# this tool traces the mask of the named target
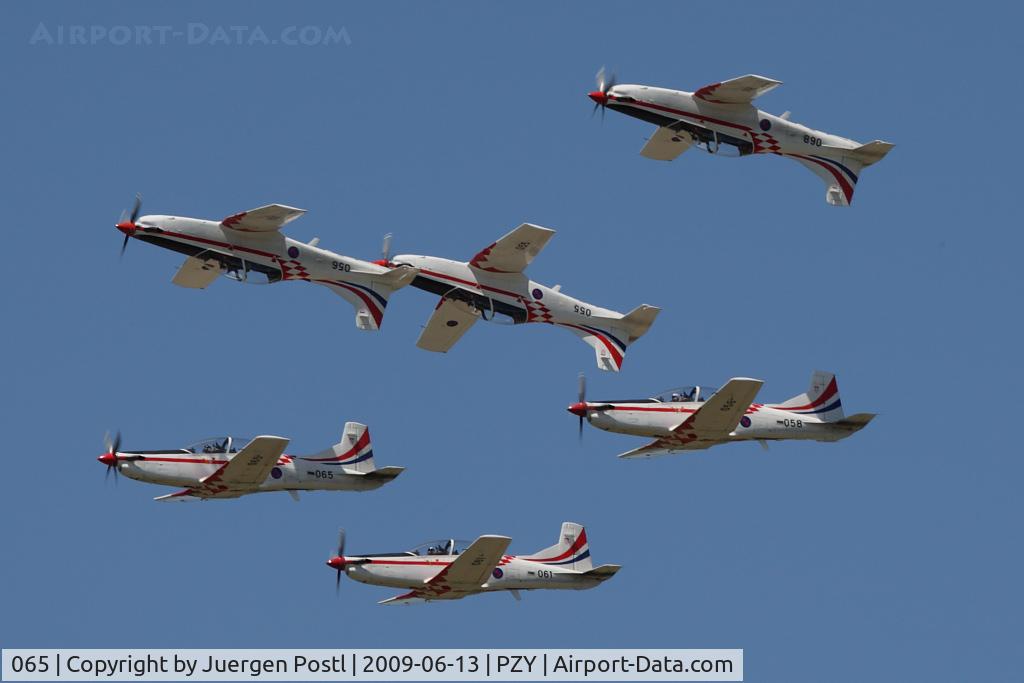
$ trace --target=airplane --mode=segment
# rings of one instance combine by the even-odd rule
[[[618,85],[613,77],[606,80],[603,68],[597,75],[598,89],[588,94],[595,104],[594,110],[608,108],[659,126],[641,150],[641,155],[654,160],[671,161],[694,145],[712,154],[718,153],[727,145],[733,153],[724,156],[743,156],[769,153],[793,159],[812,171],[826,183],[826,203],[835,206],[849,206],[862,169],[880,161],[895,145],[879,140],[864,144],[842,137],[819,131],[791,121],[789,111],[778,116],[756,109],[752,104],[753,100],[781,85],[780,81],[756,75],[747,75],[708,85],[691,92],[641,85]]]
[[[497,314],[511,319],[512,323],[544,323],[568,329],[594,348],[598,367],[603,370],[617,372],[621,367],[627,347],[646,333],[660,311],[657,307],[644,304],[625,314],[595,306],[561,293],[561,286],[549,287],[530,280],[523,272],[556,232],[551,229],[524,223],[480,251],[467,262],[423,255],[398,255],[393,261],[381,260],[378,264],[415,271],[414,287],[439,295],[440,299],[417,342],[417,347],[434,352],[447,352],[478,319],[493,320]]]
[[[106,451],[96,459],[107,467],[106,478],[113,469],[116,481],[118,473],[139,481],[170,486],[184,486],[179,491],[156,497],[156,501],[169,502],[235,498],[254,493],[285,491],[296,501],[300,500],[298,491],[363,491],[376,489],[396,478],[405,468],[390,466],[376,469],[368,428],[361,423],[347,422],[340,442],[322,452],[309,456],[294,456],[283,453],[289,442],[287,438],[265,435],[249,439],[228,436],[206,439],[181,449],[166,450],[122,451],[120,433],[112,442],[107,440]]]
[[[453,600],[484,592],[509,591],[516,600],[521,600],[519,590],[564,589],[582,590],[592,588],[614,576],[621,566],[608,564],[593,567],[585,528],[577,523],[564,522],[556,544],[531,555],[519,556],[505,554],[511,539],[501,535],[482,535],[473,542],[445,539],[426,543],[404,552],[350,556],[345,554],[345,530],[340,530],[337,554],[327,561],[327,565],[336,570],[336,591],[340,586],[341,574],[363,583],[411,590],[382,601],[378,604],[409,604],[440,600]]]
[[[584,420],[602,430],[630,435],[655,437],[654,441],[619,455],[620,458],[648,457],[686,451],[703,450],[719,444],[741,441],[758,441],[765,449],[769,440],[793,440],[838,441],[865,427],[876,415],[862,412],[845,418],[835,376],[831,373],[815,371],[806,392],[778,404],[754,403],[763,382],[757,379],[732,378],[720,390],[702,386],[680,387],[648,399],[605,401],[587,401],[585,379],[581,374],[577,401],[566,409],[578,417],[581,438]]]
[[[140,215],[141,196],[137,195],[130,215],[123,215],[115,227],[124,234],[122,256],[130,237],[187,255],[186,259],[173,278],[172,283],[185,288],[204,289],[222,274],[241,282],[266,284],[289,280],[307,281],[322,285],[352,304],[356,310],[355,323],[358,330],[379,330],[390,294],[413,281],[416,272],[409,268],[388,269],[373,263],[345,256],[318,247],[319,237],[305,244],[286,237],[280,231],[287,224],[303,215],[305,210],[277,204],[272,204],[234,214],[219,221],[168,215]],[[384,237],[385,258],[389,249],[390,235]]]

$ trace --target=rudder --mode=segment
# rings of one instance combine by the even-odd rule
[[[351,472],[364,473],[374,472],[375,468],[370,434],[367,425],[355,422],[347,422],[340,442],[328,449],[314,456],[303,458],[305,460],[325,463],[340,464],[344,470]]]
[[[557,544],[522,559],[554,566],[559,566],[584,572],[593,568],[585,529],[582,525],[571,522],[563,522]]]
[[[797,415],[812,416],[827,422],[842,420],[844,416],[835,375],[821,370],[813,372],[808,391],[773,407],[791,412]]]

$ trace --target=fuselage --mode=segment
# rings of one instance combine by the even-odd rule
[[[702,406],[704,402],[663,402],[656,399],[644,399],[636,401],[616,402],[590,401],[586,403],[586,418],[592,426],[606,431],[639,436],[658,437],[669,437],[677,427]],[[727,438],[734,441],[754,440],[803,439],[821,441],[835,441],[849,435],[852,431],[812,416],[796,415],[790,410],[776,406],[754,403],[748,408],[734,431]]]
[[[411,266],[420,270],[411,284],[415,287],[442,296],[454,297],[465,296],[471,297],[471,302],[489,320],[492,314],[504,315],[517,323],[534,322],[570,326],[588,323],[600,319],[616,320],[622,317],[620,313],[593,305],[566,295],[555,289],[533,281],[521,273],[495,273],[472,267],[467,263],[438,257],[415,255],[400,255],[393,259],[393,263]]]
[[[262,274],[267,279],[260,283],[290,280],[308,281],[328,286],[359,308],[365,309],[370,319],[361,321],[357,316],[357,325],[364,329],[377,329],[381,324],[389,290],[379,287],[379,279],[390,272],[390,268],[340,254],[286,237],[278,230],[262,232],[246,232],[227,228],[220,222],[209,220],[166,215],[148,215],[140,218],[133,227],[124,228],[136,239],[203,260],[216,259],[228,274],[242,281],[254,280],[254,274]]]
[[[220,470],[238,452],[194,453],[186,449],[166,451],[120,452],[116,454],[118,471],[125,476],[140,481],[167,486],[194,487],[200,485],[200,480]],[[266,479],[254,492],[286,491],[291,490],[335,490],[362,491],[378,488],[392,478],[359,474],[347,474],[339,462],[320,461],[298,456],[282,455]]]
[[[420,555],[405,553],[393,555],[345,556],[344,570],[348,577],[354,580],[373,585],[413,589],[422,588],[427,581],[435,576],[456,559],[458,555]],[[603,582],[599,578],[571,569],[527,560],[511,555],[504,555],[491,573],[491,577],[477,590],[484,591],[547,589],[568,589],[579,590],[592,588]]]
[[[607,106],[614,110],[659,126],[670,126],[679,123],[682,129],[692,132],[692,126],[718,134],[718,141],[699,136],[697,141],[710,142],[715,152],[719,143],[735,145],[741,155],[763,153],[797,156],[804,155],[827,154],[826,148],[854,149],[860,145],[855,141],[814,129],[758,109],[751,105],[719,104],[696,97],[694,93],[642,85],[615,85],[607,94]]]

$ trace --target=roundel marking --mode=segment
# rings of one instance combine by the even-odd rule
[[[445,323],[447,327],[454,327],[458,325],[459,324],[457,320],[449,320]]]
[[[283,475],[282,470],[278,467],[275,466],[271,471],[271,476],[275,479],[280,479]]]
[[[539,300],[542,299],[543,293],[539,288],[536,288],[532,290],[532,295],[535,299]]]
[[[771,126],[771,122],[767,119],[761,119],[759,122],[759,126],[762,131],[766,131],[770,130]]]
[[[492,572],[492,574],[495,579],[499,579],[503,577],[503,570],[496,566]]]
[[[740,420],[740,424],[745,428],[749,428],[751,424],[751,422],[750,418],[744,415]]]
[[[287,251],[288,255],[293,258],[297,258],[299,255],[299,249],[295,246],[290,246]]]

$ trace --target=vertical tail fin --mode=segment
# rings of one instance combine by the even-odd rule
[[[320,453],[302,459],[312,461],[338,463],[346,470],[351,472],[366,473],[373,472],[375,468],[370,434],[366,425],[355,422],[347,422],[340,442]]]
[[[620,370],[627,347],[645,334],[653,323],[661,309],[650,305],[642,304],[620,318],[596,318],[592,324],[563,324],[569,329],[582,338],[584,342],[590,345],[595,349],[597,365],[602,370],[616,372]]]
[[[394,291],[412,282],[419,270],[402,266],[373,277],[369,284],[342,280],[315,280],[346,300],[356,309],[355,324],[358,329],[366,331],[375,331],[380,329],[389,298]]]
[[[588,571],[593,567],[585,528],[579,524],[565,521],[562,525],[558,542],[554,545],[522,559],[581,571]]]
[[[815,371],[812,375],[810,386],[807,392],[796,396],[773,407],[793,412],[797,415],[813,416],[824,421],[831,422],[841,420],[844,416],[835,375],[824,371]]]

